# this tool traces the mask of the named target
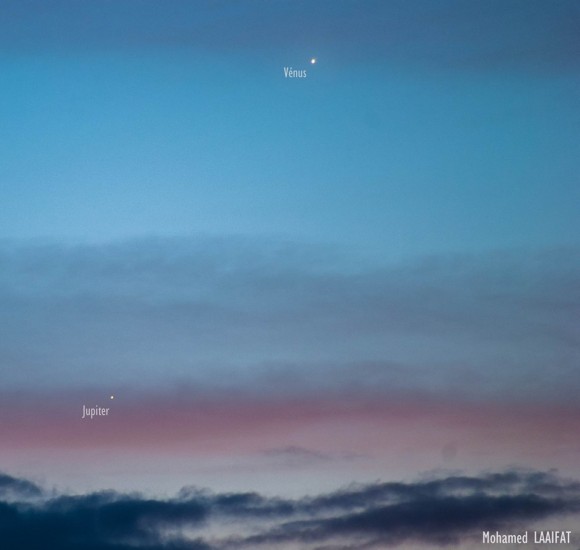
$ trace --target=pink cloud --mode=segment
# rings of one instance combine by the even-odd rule
[[[316,398],[281,397],[263,398],[229,394],[187,397],[182,391],[168,394],[119,396],[113,402],[106,396],[86,396],[76,393],[29,396],[12,394],[0,397],[0,438],[4,450],[79,450],[104,449],[165,454],[186,453],[193,456],[228,456],[244,455],[292,445],[327,452],[357,453],[377,457],[401,454],[439,453],[446,448],[465,457],[495,455],[513,462],[525,457],[546,460],[555,455],[580,455],[577,428],[580,423],[580,408],[571,406],[516,404],[481,402],[444,401],[418,396],[396,397],[322,395]],[[109,415],[81,420],[82,405],[109,407]]]

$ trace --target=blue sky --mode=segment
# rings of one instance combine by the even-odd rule
[[[535,496],[568,494],[570,509],[579,509],[569,476],[579,478],[580,246],[580,9],[577,1],[297,1],[7,0],[0,9],[0,464],[0,505],[22,492],[14,509],[27,523],[28,498],[37,498],[38,518],[52,514],[59,496],[84,495],[96,516],[125,505],[141,510],[143,494],[156,495],[158,509],[184,509],[190,531],[178,532],[181,517],[145,534],[129,521],[125,536],[151,550],[162,549],[169,534],[183,547],[219,550],[242,544],[299,544],[316,531],[321,548],[351,548],[340,537],[370,546],[438,544],[449,534],[457,547],[471,547],[477,530],[502,514],[495,491],[512,498],[522,529],[534,525],[525,499],[513,487],[529,487]],[[449,529],[431,537],[417,515],[409,520],[421,535],[410,539],[392,488],[375,480],[404,482],[413,510],[422,511],[425,479],[437,478],[448,498],[467,498],[453,509]],[[216,504],[232,496],[266,511],[277,502],[296,511],[258,526],[262,538],[234,538],[221,514],[206,532]],[[353,482],[372,521],[361,532],[350,498],[341,513],[350,527],[341,536],[324,503],[347,493],[336,490]],[[75,505],[64,511],[54,545],[74,549]],[[533,516],[568,529],[557,502]],[[80,420],[81,407],[107,404],[112,414],[92,421]],[[95,549],[125,548],[104,526]],[[283,67],[308,70],[306,79],[285,79]],[[394,538],[380,529],[386,520],[401,532]],[[212,492],[177,491],[189,485],[209,487]],[[475,477],[447,477],[449,468]],[[464,504],[478,512],[466,519]],[[477,487],[488,487],[484,503]]]
[[[578,83],[577,42],[570,29],[579,16],[573,2],[546,6],[539,3],[476,4],[471,10],[450,1],[436,8],[420,1],[411,9],[400,3],[369,3],[364,11],[349,3],[280,3],[266,7],[248,4],[174,3],[170,11],[155,3],[114,2],[99,10],[94,3],[57,2],[48,10],[33,2],[27,7],[9,2],[0,44],[3,79],[1,106],[5,144],[2,151],[1,183],[5,210],[0,227],[4,237],[107,241],[146,235],[244,234],[350,246],[389,261],[430,253],[573,244],[577,232]],[[283,66],[307,67],[311,75],[303,82],[283,78]],[[311,55],[320,59],[315,68],[307,65]]]

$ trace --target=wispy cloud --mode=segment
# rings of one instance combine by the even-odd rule
[[[5,544],[25,550],[50,547],[64,550],[187,549],[202,550],[250,547],[285,548],[292,544],[304,549],[323,548],[383,548],[408,543],[458,547],[481,536],[481,530],[510,529],[525,529],[544,521],[565,520],[569,530],[577,526],[580,509],[580,483],[545,472],[508,471],[477,476],[448,476],[409,483],[393,482],[355,486],[333,493],[293,500],[268,497],[255,493],[214,493],[186,487],[174,498],[159,499],[111,491],[75,496],[65,495],[47,496],[40,502],[30,502],[27,481],[11,478],[22,490],[18,501],[0,501],[0,535]]]
[[[576,364],[580,348],[577,315],[580,298],[580,252],[576,249],[428,258],[397,266],[374,265],[327,250],[245,239],[146,240],[99,246],[20,246],[5,242],[0,249],[0,286],[2,338],[0,348],[4,387],[33,387],[40,375],[44,384],[91,385],[107,380],[110,385],[160,385],[185,380],[201,389],[281,389],[328,391],[363,387],[372,390],[428,391],[437,395],[451,393],[498,399],[574,400],[580,387],[580,378]]]
[[[470,463],[471,467],[498,467],[513,463],[539,468],[552,466],[556,457],[561,468],[576,472],[580,447],[577,435],[580,412],[579,406],[526,404],[469,401],[460,396],[443,400],[423,395],[360,391],[303,395],[265,395],[225,392],[206,393],[184,384],[179,390],[147,394],[126,390],[112,401],[102,392],[88,391],[45,393],[0,393],[0,437],[4,453],[25,453],[29,456],[59,456],[62,463],[71,462],[71,452],[85,453],[91,465],[99,461],[91,453],[130,453],[134,458],[133,473],[144,467],[140,462],[145,456],[154,457],[160,470],[175,460],[186,458],[210,466],[216,458],[236,461],[239,467],[261,472],[314,475],[326,472],[356,471],[369,476],[368,471],[383,471],[385,466],[411,470]],[[82,406],[110,406],[110,415],[89,420],[82,418]],[[99,465],[102,470],[114,469],[115,465],[106,462]],[[39,472],[27,457],[28,472]],[[226,473],[232,468],[223,464],[219,467]],[[14,462],[24,467],[22,457]]]
[[[28,450],[58,452],[65,463],[68,450],[106,449],[140,453],[190,455],[207,462],[214,457],[246,458],[252,467],[308,469],[346,469],[345,461],[323,462],[296,452],[298,448],[333,457],[360,454],[388,462],[388,467],[404,464],[409,470],[461,463],[478,468],[518,464],[542,469],[553,464],[573,472],[578,465],[578,408],[580,335],[576,316],[580,302],[580,254],[573,248],[530,253],[524,251],[424,258],[401,265],[378,265],[326,249],[244,239],[145,239],[115,244],[70,246],[3,243],[0,247],[0,365],[2,375],[0,436],[7,451]],[[111,415],[88,424],[81,419],[82,406],[112,406]],[[291,449],[295,451],[266,457],[264,449]],[[369,465],[359,460],[351,466],[361,472]]]
[[[359,460],[363,459],[364,455],[352,452],[324,452],[295,445],[281,447],[268,449],[261,453],[264,457],[275,465],[287,467],[301,467],[309,465],[321,465],[336,462]]]
[[[576,1],[562,0],[546,3],[541,1],[479,2],[466,3],[448,0],[436,4],[420,0],[412,2],[365,2],[365,10],[353,1],[291,2],[249,2],[241,4],[203,1],[192,2],[176,1],[168,11],[155,2],[127,0],[112,2],[76,2],[68,0],[53,1],[49,9],[39,0],[5,2],[0,29],[0,50],[33,51],[51,49],[100,50],[142,48],[180,49],[229,54],[243,52],[254,54],[266,50],[281,56],[290,52],[323,51],[343,62],[379,60],[383,63],[404,63],[408,66],[418,65],[426,69],[540,71],[567,71],[578,68],[580,15]]]

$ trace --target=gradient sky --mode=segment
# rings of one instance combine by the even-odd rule
[[[132,490],[164,499],[187,485],[215,491],[256,491],[266,498],[329,494],[352,483],[408,482],[451,471],[468,473],[495,490],[484,471],[560,471],[550,482],[564,491],[580,473],[580,178],[580,7],[576,1],[265,1],[7,1],[0,8],[0,467],[0,487],[56,487],[57,494],[80,495],[113,487],[122,502]],[[243,543],[305,549],[310,526],[283,523],[262,540],[246,538]],[[404,534],[391,540],[372,530],[368,545],[441,544],[443,537],[409,542]],[[203,535],[198,549],[227,548],[223,525]],[[110,406],[110,416],[89,421],[80,419],[82,406]],[[284,66],[308,70],[306,79],[284,79]],[[456,546],[473,536],[472,525],[462,525]],[[561,521],[553,508],[533,517]],[[49,498],[39,489],[21,498]],[[566,510],[579,510],[576,493]]]
[[[2,192],[4,209],[0,229],[7,238],[47,237],[100,242],[144,235],[220,234],[269,235],[368,249],[386,259],[441,252],[573,243],[579,231],[577,171],[579,114],[578,103],[578,7],[576,2],[448,2],[385,2],[366,2],[364,9],[352,2],[172,2],[170,8],[159,2],[30,2],[4,2],[0,42],[2,66]],[[283,79],[283,65],[311,70],[306,82]],[[314,68],[307,63],[313,55],[320,60]]]

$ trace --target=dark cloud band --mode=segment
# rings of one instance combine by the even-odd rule
[[[394,482],[355,486],[330,494],[292,500],[267,497],[254,493],[217,494],[190,488],[183,489],[176,498],[158,499],[110,491],[76,496],[44,496],[38,500],[42,490],[26,480],[5,476],[0,477],[2,487],[9,487],[17,499],[0,501],[0,537],[7,547],[28,550],[51,548],[62,550],[150,550],[173,549],[203,550],[250,547],[283,548],[288,544],[299,545],[302,549],[321,548],[320,544],[332,544],[334,548],[351,548],[355,541],[359,548],[383,548],[404,543],[459,546],[483,531],[506,528],[523,529],[541,520],[566,519],[570,528],[577,524],[580,507],[580,483],[543,472],[509,471],[478,476],[448,476],[410,483]]]

